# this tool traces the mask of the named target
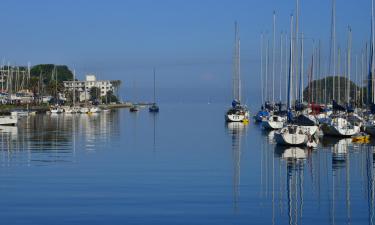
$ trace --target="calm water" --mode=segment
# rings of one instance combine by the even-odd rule
[[[156,117],[144,110],[134,114],[125,109],[98,115],[39,115],[22,120],[17,127],[0,127],[0,217],[3,224],[201,224],[375,224],[374,204],[375,148],[369,145],[353,145],[350,140],[322,139],[320,149],[311,151],[298,148],[288,149],[276,147],[272,140],[272,133],[263,132],[258,125],[225,124],[223,116],[226,106],[217,104],[179,104],[175,105],[161,105],[161,111]]]

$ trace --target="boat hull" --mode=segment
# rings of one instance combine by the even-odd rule
[[[308,140],[306,135],[302,134],[292,134],[286,133],[276,132],[274,137],[276,142],[278,145],[293,146],[305,146]]]
[[[275,121],[263,120],[262,122],[262,126],[264,129],[275,130],[283,128],[284,124],[284,122],[279,121]]]
[[[18,122],[18,118],[13,116],[1,116],[0,119],[0,125],[7,126],[13,126],[17,124]]]
[[[227,114],[225,117],[227,122],[243,122],[248,120],[248,115],[247,117],[245,113],[245,115],[233,114]]]
[[[322,129],[324,135],[340,137],[351,137],[354,135],[359,133],[360,131],[360,127],[356,126],[353,126],[353,128],[343,128],[338,126],[327,124],[323,124]]]

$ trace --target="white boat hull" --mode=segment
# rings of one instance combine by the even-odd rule
[[[85,107],[83,107],[80,109],[80,113],[88,113],[89,111],[89,109]]]
[[[334,125],[328,124],[324,124],[322,127],[322,128],[324,135],[334,136],[341,137],[350,137],[360,132],[360,127],[358,126],[353,126],[353,128],[347,128],[341,127]]]
[[[276,134],[275,135],[275,140],[278,145],[295,146],[305,146],[309,139],[309,136],[312,137],[302,129],[301,126],[293,125],[289,125],[274,133]]]
[[[0,125],[16,125],[18,121],[18,118],[13,116],[0,116]]]
[[[274,130],[283,128],[284,124],[284,122],[280,121],[275,121],[263,120],[262,123],[263,128],[266,129],[272,129]]]
[[[359,133],[360,131],[360,127],[358,126],[353,125],[345,119],[338,117],[340,118],[335,118],[330,121],[327,123],[323,124],[322,128],[324,135],[334,136],[341,137],[350,137]]]
[[[92,107],[94,108],[90,108],[90,112],[93,113],[99,113],[101,110],[97,107]]]

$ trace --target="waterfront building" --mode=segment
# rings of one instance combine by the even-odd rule
[[[108,91],[114,91],[113,82],[114,81],[106,80],[97,80],[95,75],[89,74],[90,75],[86,75],[86,79],[83,81],[63,81],[65,89],[71,91],[75,90],[79,93],[80,101],[85,101],[86,99],[90,99],[90,90],[93,86],[98,88],[100,93],[97,94],[100,96],[104,96],[106,95]]]

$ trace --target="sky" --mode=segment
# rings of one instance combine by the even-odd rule
[[[295,0],[137,0],[18,0],[2,0],[0,19],[3,28],[0,37],[0,55],[3,62],[19,65],[48,63],[65,64],[76,71],[81,80],[88,73],[94,73],[101,79],[122,79],[125,98],[148,98],[152,84],[152,69],[156,67],[158,88],[166,90],[179,89],[181,99],[184,90],[193,90],[192,93],[206,93],[201,97],[206,99],[221,93],[224,99],[230,98],[234,33],[234,21],[238,21],[240,27],[241,47],[241,73],[245,95],[259,95],[260,73],[260,36],[263,32],[272,42],[272,12],[276,12],[276,31],[278,40],[281,32],[289,32],[289,23],[290,15],[295,12]],[[370,36],[371,0],[339,0],[336,4],[337,38],[338,45],[345,49],[347,37],[347,27],[351,25],[353,32],[353,55],[360,54],[361,50]],[[312,40],[321,41],[324,57],[328,56],[331,19],[331,1],[327,0],[301,1],[300,31],[304,33],[306,40],[305,47],[307,56],[312,46]],[[149,90],[142,97],[143,90]],[[203,90],[210,90],[214,90],[209,93]]]

